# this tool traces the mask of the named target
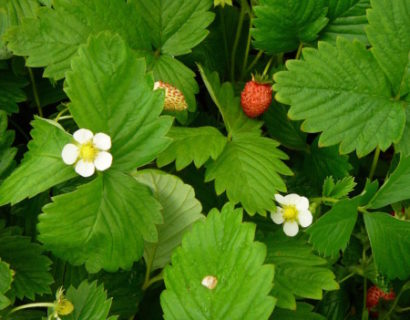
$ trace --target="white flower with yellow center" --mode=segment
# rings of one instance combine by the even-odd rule
[[[309,210],[309,200],[305,197],[300,196],[296,194],[291,194],[284,196],[276,193],[275,199],[281,206],[277,206],[277,211],[271,213],[271,217],[274,223],[279,224],[283,224],[283,230],[286,235],[292,237],[298,234],[299,229],[299,225],[302,227],[308,227],[312,222],[313,218],[311,213]]]
[[[111,147],[111,139],[107,134],[101,133],[93,134],[89,129],[80,129],[73,133],[73,137],[76,143],[70,143],[65,145],[62,151],[62,158],[65,164],[70,165],[75,164],[75,171],[83,177],[89,177],[93,175],[96,169],[99,171],[107,170],[111,165],[113,160],[112,155],[108,152]]]

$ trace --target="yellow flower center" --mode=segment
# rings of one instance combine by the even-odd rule
[[[98,152],[98,151],[91,142],[89,142],[80,146],[79,155],[80,158],[87,162],[91,162],[94,161],[95,158]]]
[[[283,206],[283,216],[284,220],[296,220],[297,216],[298,216],[298,212],[295,206],[293,205]]]

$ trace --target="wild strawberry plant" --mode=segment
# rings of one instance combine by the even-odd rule
[[[127,0],[0,0],[0,319],[77,319],[81,320],[130,319],[408,319],[410,315],[410,4],[409,0]]]

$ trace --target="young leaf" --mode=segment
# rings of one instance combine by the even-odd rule
[[[18,106],[17,104],[26,100],[26,96],[22,88],[27,84],[26,80],[17,77],[10,71],[6,71],[0,70],[0,111],[4,110],[8,113],[14,113],[18,112]]]
[[[300,297],[319,300],[322,299],[322,290],[335,290],[339,288],[338,284],[335,280],[335,276],[327,266],[326,260],[313,254],[312,249],[302,238],[288,238],[281,230],[268,236],[264,241],[268,248],[266,262],[271,263],[275,265],[275,273],[274,286],[272,291],[272,295],[277,298],[277,306],[283,308],[294,310],[296,309],[296,297]]]
[[[163,172],[158,170],[144,170],[139,172],[134,176],[139,182],[148,186],[152,191],[155,197],[161,205],[164,223],[158,226],[158,243],[146,243],[144,247],[144,258],[148,266],[150,266],[152,271],[164,267],[171,259],[172,253],[176,247],[180,245],[183,236],[191,227],[196,220],[203,218],[201,213],[202,209],[201,203],[195,197],[195,193],[194,189],[175,176]]]
[[[286,192],[286,186],[279,174],[286,175],[292,175],[291,170],[281,161],[288,159],[287,155],[277,148],[279,144],[275,141],[268,138],[256,136],[252,133],[248,134],[243,134],[234,136],[233,140],[227,143],[223,151],[217,159],[207,165],[205,177],[205,182],[215,180],[215,188],[217,195],[222,194],[225,190],[229,200],[234,203],[240,202],[243,207],[250,215],[254,215],[256,212],[262,215],[266,215],[266,211],[274,210],[275,206],[273,199],[275,192]]]
[[[146,25],[146,30],[150,30],[151,41],[155,49],[164,54],[175,56],[191,53],[191,49],[201,42],[208,34],[207,28],[214,18],[214,14],[208,11],[212,5],[212,0],[182,0],[178,1],[166,0],[153,0],[149,1],[141,0],[131,0],[135,4]]]
[[[0,181],[3,176],[7,174],[7,171],[11,169],[15,162],[13,160],[17,152],[17,148],[11,147],[13,143],[14,139],[14,132],[7,129],[7,116],[6,112],[0,110]]]
[[[10,304],[10,300],[5,295],[6,292],[10,290],[12,281],[13,281],[13,275],[12,271],[7,263],[6,263],[0,259],[0,310],[1,310],[5,308]]]
[[[98,286],[96,281],[89,283],[87,281],[83,281],[77,289],[71,287],[67,290],[66,297],[73,305],[74,309],[72,313],[64,317],[64,320],[92,320],[99,319],[103,320],[107,318],[110,310],[112,299],[107,299],[107,294],[102,285]]]
[[[72,167],[64,164],[61,157],[61,152],[64,145],[72,141],[72,138],[57,122],[37,117],[32,122],[33,129],[31,132],[32,139],[28,144],[28,149],[20,165],[0,186],[0,206],[8,203],[15,204],[26,198],[30,198],[50,188],[55,185],[68,180],[76,176],[76,174]]]
[[[382,186],[377,192],[373,198],[370,202],[369,207],[373,209],[377,209],[396,202],[409,199],[410,197],[410,156],[400,158],[399,164],[392,174],[388,178]]]
[[[27,56],[26,65],[30,67],[46,67],[44,76],[58,80],[64,78],[66,72],[70,67],[72,57],[76,54],[79,46],[87,42],[88,37],[107,30],[117,33],[131,45],[133,49],[142,50],[150,50],[151,46],[143,25],[134,5],[128,4],[122,0],[89,0],[85,3],[81,0],[54,0],[53,8],[43,7],[38,10],[38,19],[26,19],[19,27],[13,28],[5,35],[5,39],[8,43],[8,47],[15,55]]]
[[[274,89],[277,93],[275,98],[280,102],[291,105],[289,116],[295,120],[306,119],[301,128],[307,132],[322,132],[319,142],[319,146],[329,146],[340,143],[339,151],[343,154],[350,153],[356,149],[358,156],[365,156],[378,146],[384,151],[394,142],[398,142],[403,132],[405,121],[405,114],[403,102],[392,100],[390,86],[372,54],[359,42],[350,42],[340,36],[336,42],[336,47],[324,42],[319,42],[318,49],[307,48],[303,50],[304,60],[288,60],[287,65],[289,71],[276,72]]]
[[[251,29],[254,40],[254,44],[256,48],[273,53],[289,52],[297,49],[301,42],[309,42],[314,41],[317,37],[319,32],[325,27],[328,22],[326,15],[327,10],[324,0],[307,0],[303,1],[295,0],[289,0],[285,1],[279,0],[260,0],[258,5],[253,8],[256,16],[254,23],[255,28]]]
[[[313,306],[309,304],[304,302],[301,302],[296,304],[296,310],[293,311],[285,309],[279,308],[275,308],[274,312],[272,316],[272,319],[288,320],[323,320],[327,319],[323,316],[317,313],[313,312]]]
[[[158,166],[162,167],[176,160],[175,166],[178,171],[184,168],[193,162],[197,168],[201,167],[209,158],[216,159],[220,155],[228,140],[216,128],[212,127],[186,128],[187,127],[172,127],[167,136],[172,139],[172,142],[165,151],[158,155],[157,162]]]
[[[164,277],[166,289],[161,295],[161,304],[164,314],[164,319],[190,319],[194,320],[217,319],[268,319],[275,305],[275,299],[268,295],[271,289],[274,272],[273,265],[263,265],[266,255],[266,248],[262,243],[254,242],[255,225],[242,222],[242,213],[240,208],[235,210],[233,204],[226,204],[220,214],[216,209],[212,210],[204,221],[197,222],[189,233],[184,236],[181,247],[175,250],[172,259],[172,265],[168,265],[164,271]],[[214,281],[207,282],[209,278]]]
[[[335,182],[334,178],[332,177],[328,177],[324,180],[322,193],[323,197],[328,197],[338,199],[342,199],[348,196],[349,193],[355,189],[356,183],[354,180],[354,177],[349,176]]]
[[[151,242],[158,242],[158,236],[155,224],[162,223],[162,218],[159,203],[153,198],[149,189],[139,183],[132,177],[114,170],[110,170],[92,181],[79,187],[73,192],[54,197],[52,202],[43,208],[44,213],[39,216],[38,229],[40,233],[39,238],[55,255],[64,259],[76,266],[85,263],[88,271],[92,273],[98,272],[101,268],[113,272],[120,268],[127,269],[143,255],[143,240]]]
[[[410,222],[406,221],[401,221],[392,217],[388,214],[380,212],[374,213],[364,213],[364,220],[369,237],[373,255],[378,271],[390,278],[390,279],[397,278],[404,280],[410,275],[410,253],[409,249],[410,245],[410,240],[409,236],[410,232]]]
[[[359,205],[360,198],[358,198],[341,200],[334,205],[330,211],[329,211],[317,221],[306,231],[310,236],[309,242],[311,242],[316,250],[321,254],[328,257],[333,257],[338,255],[340,251],[345,249],[351,236],[351,234],[356,223],[358,213],[357,212],[357,208]]]
[[[80,48],[78,57],[72,60],[72,71],[67,73],[66,86],[65,90],[71,101],[69,109],[79,127],[89,129],[95,133],[104,132],[112,138],[112,147],[110,151],[113,156],[113,167],[122,170],[130,170],[151,162],[171,141],[165,137],[172,123],[172,119],[168,117],[159,117],[163,106],[163,93],[153,91],[153,82],[145,73],[145,63],[143,59],[137,59],[136,55],[118,35],[114,35],[107,32],[90,38],[87,45]]]
[[[399,98],[407,94],[410,90],[410,59],[409,55],[410,47],[410,2],[407,0],[371,0],[372,8],[368,12],[369,27],[367,29],[368,39],[372,46],[372,53],[392,84],[393,90],[393,96]]]

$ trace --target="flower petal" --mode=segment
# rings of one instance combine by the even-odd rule
[[[94,161],[94,164],[97,170],[102,171],[106,170],[107,169],[111,166],[113,158],[111,154],[105,151],[102,151],[98,153]]]
[[[276,194],[274,195],[275,199],[279,204],[283,205],[287,204],[284,201],[285,197],[283,197],[283,196],[279,194]]]
[[[87,162],[81,159],[81,160],[78,161],[75,167],[75,170],[80,176],[85,177],[89,177],[93,175],[95,171],[95,167],[93,163],[91,162]]]
[[[94,136],[93,141],[94,146],[100,150],[106,151],[110,149],[111,147],[111,137],[104,133],[98,133]]]
[[[303,227],[307,227],[312,224],[313,217],[310,211],[308,210],[298,211],[298,218],[299,224]]]
[[[68,165],[72,165],[73,164],[77,161],[79,153],[79,150],[77,146],[73,144],[69,143],[71,144],[66,144],[63,149],[61,155],[64,163]]]
[[[278,224],[282,224],[284,221],[283,215],[283,211],[282,208],[277,208],[277,211],[271,213],[271,219],[272,219],[274,223]]]
[[[295,221],[293,221],[291,222],[288,221],[284,223],[283,228],[284,233],[288,236],[292,237],[296,235],[298,235],[297,234],[299,230],[298,223]]]
[[[93,133],[90,130],[82,128],[74,132],[73,136],[76,141],[81,144],[87,143],[87,142],[91,141],[93,137]]]
[[[299,198],[296,202],[295,204],[298,211],[307,211],[309,208],[309,201],[306,197],[300,196],[298,196]]]

